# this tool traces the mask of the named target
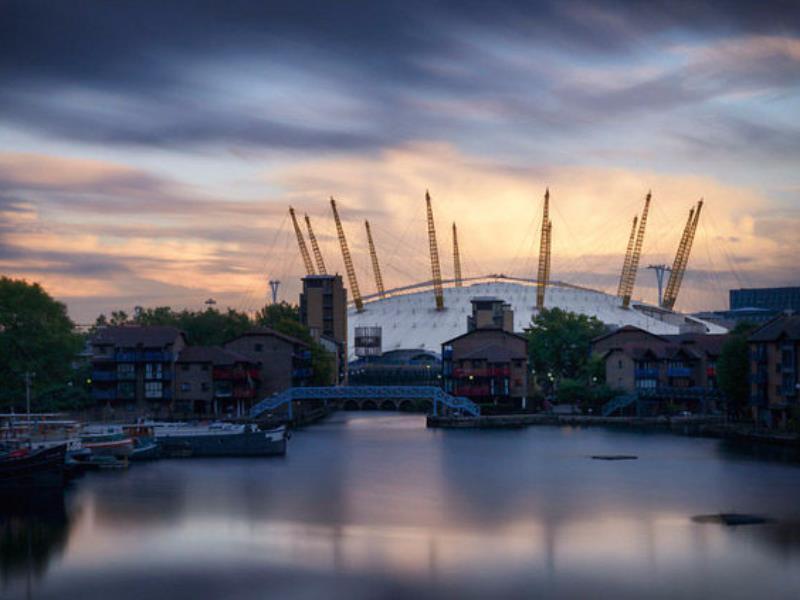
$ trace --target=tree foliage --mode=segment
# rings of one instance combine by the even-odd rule
[[[528,339],[529,359],[537,381],[546,387],[563,379],[575,379],[587,383],[592,382],[592,375],[599,372],[596,365],[590,362],[590,341],[606,331],[605,325],[596,318],[567,311],[557,308],[543,310],[535,317],[526,333]]]
[[[2,277],[0,281],[0,380],[3,384],[0,390],[0,401],[6,409],[12,406],[18,410],[25,407],[25,372],[36,373],[32,378],[33,408],[42,408],[36,399],[43,392],[57,395],[71,387],[75,389],[70,394],[80,396],[82,388],[72,364],[83,347],[83,337],[75,331],[74,323],[68,317],[65,305],[53,299],[39,284]]]
[[[283,302],[264,306],[255,316],[255,322],[259,325],[269,327],[279,332],[299,339],[311,345],[313,375],[312,380],[313,385],[329,385],[334,379],[335,362],[332,357],[321,345],[314,341],[308,329],[300,323],[299,307]]]
[[[749,353],[747,339],[754,326],[748,323],[739,323],[730,333],[721,350],[716,367],[719,388],[724,394],[728,404],[728,411],[731,415],[741,417],[746,415],[749,402]]]

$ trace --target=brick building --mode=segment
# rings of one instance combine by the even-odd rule
[[[299,298],[300,322],[308,328],[313,339],[335,357],[336,373],[336,381],[330,383],[346,383],[347,379],[348,326],[347,315],[347,293],[340,275],[310,275],[302,278],[303,290]]]
[[[481,297],[472,300],[472,314],[467,321],[468,332],[442,343],[442,376],[444,391],[459,396],[465,396],[479,404],[490,404],[510,409],[524,408],[526,404],[528,381],[528,364],[527,339],[511,330],[513,319],[509,306],[499,299]]]
[[[175,376],[176,388],[175,412],[179,415],[194,416],[244,416],[256,399],[261,380],[259,365],[244,355],[215,346],[189,346],[182,350],[176,363],[176,372]]]
[[[92,371],[92,397],[105,416],[113,417],[147,415],[157,418],[170,416],[175,395],[174,366],[179,354],[187,346],[184,334],[176,328],[167,326],[142,326],[124,325],[105,327],[97,331],[90,339]]]
[[[260,327],[251,330],[225,343],[224,348],[243,356],[258,365],[260,385],[257,391],[259,399],[282,391],[290,387],[299,387],[309,385],[312,376],[311,359],[311,347],[306,343],[291,336],[285,335],[267,327]]]
[[[781,316],[756,330],[748,338],[750,357],[751,405],[755,422],[769,426],[785,427],[789,418],[800,419],[800,407],[798,400],[800,393],[798,374],[800,370],[800,316]]]
[[[605,366],[606,383],[613,388],[637,394],[654,402],[650,409],[659,413],[658,403],[673,403],[693,412],[705,412],[716,409],[720,398],[716,376],[716,362],[727,336],[692,333],[673,335],[657,335],[632,326],[627,326],[594,339],[592,343],[592,352],[601,356]]]

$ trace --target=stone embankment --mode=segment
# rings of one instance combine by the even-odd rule
[[[668,417],[608,417],[584,415],[562,415],[538,413],[480,416],[476,417],[464,416],[427,416],[427,426],[433,428],[469,429],[484,428],[514,428],[543,425],[587,427],[592,426],[619,427],[642,430],[657,430],[670,431],[681,434],[723,438],[800,447],[800,435],[790,433],[767,430],[754,430],[752,426],[726,423],[721,417],[702,416]]]

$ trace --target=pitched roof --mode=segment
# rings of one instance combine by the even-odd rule
[[[442,345],[450,344],[467,336],[476,335],[480,335],[489,332],[496,333],[500,333],[504,335],[514,337],[522,340],[527,343],[527,339],[524,335],[507,331],[499,327],[484,327],[470,331],[469,331],[443,342]]]
[[[593,344],[602,340],[613,337],[619,334],[626,333],[643,333],[656,339],[664,341],[664,337],[656,334],[651,333],[641,328],[631,325],[627,325],[596,337],[590,341]]]
[[[109,344],[120,347],[135,347],[140,345],[144,347],[162,347],[174,343],[179,336],[184,336],[183,332],[176,327],[164,326],[120,325],[122,326],[107,326],[100,329],[95,333],[91,340],[93,344],[102,345]]]
[[[224,349],[218,346],[188,346],[181,351],[179,356],[177,362],[182,363],[210,363],[216,365],[231,365],[243,362],[250,363],[254,362],[247,357],[239,353]]]
[[[506,347],[498,344],[488,344],[477,349],[465,355],[458,357],[459,360],[466,359],[483,359],[490,363],[509,362],[514,359],[524,358],[527,355],[523,354],[515,353]]]
[[[748,341],[755,342],[765,342],[776,341],[783,337],[792,340],[800,340],[800,315],[784,315],[771,320],[755,331],[749,336]]]
[[[307,347],[311,347],[308,343],[298,338],[284,334],[268,327],[263,326],[253,328],[230,340],[228,342],[247,336],[270,336],[278,338],[293,344],[298,344]]]

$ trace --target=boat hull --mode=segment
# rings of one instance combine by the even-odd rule
[[[285,455],[286,451],[286,439],[283,432],[246,431],[241,433],[225,434],[193,435],[182,435],[178,433],[171,433],[157,438],[163,457],[234,457],[267,456]]]
[[[16,457],[5,457],[0,460],[0,486],[11,486],[54,487],[62,486],[64,482],[65,458],[67,445],[66,444],[34,451],[24,456]]]

